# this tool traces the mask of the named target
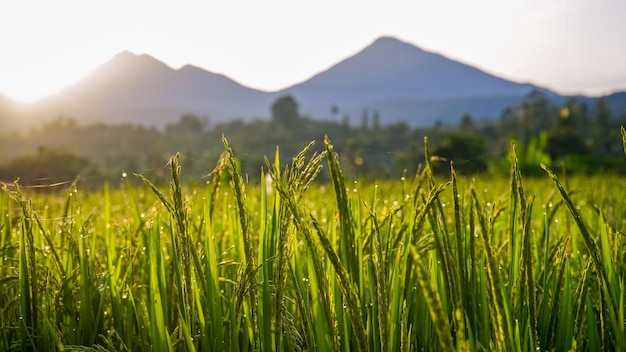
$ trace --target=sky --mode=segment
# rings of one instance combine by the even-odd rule
[[[391,36],[514,81],[533,83],[566,94],[600,95],[626,89],[626,0],[423,0],[401,1],[336,0],[188,1],[129,0],[87,1],[24,1],[0,2],[0,93],[21,101],[33,101],[54,93],[72,84],[121,51],[126,50],[139,54],[147,53],[174,68],[190,64],[227,76],[246,86],[268,91],[277,90],[307,79],[357,52],[381,36]]]

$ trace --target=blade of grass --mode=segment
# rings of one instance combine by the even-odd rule
[[[598,248],[596,243],[589,232],[578,209],[561,183],[556,175],[548,167],[541,163],[541,167],[547,172],[549,177],[551,178],[562,197],[569,211],[573,217],[579,229],[589,253],[595,265],[596,270],[598,271],[604,282],[608,285],[610,285],[610,281],[605,269],[605,266],[600,256],[600,251]],[[610,299],[612,300],[613,306],[616,306],[616,297],[611,293]]]
[[[172,351],[173,347],[169,338],[169,331],[166,320],[166,313],[167,309],[163,308],[168,300],[167,297],[162,297],[164,281],[164,273],[162,253],[162,247],[160,237],[159,227],[154,227],[151,232],[148,251],[149,261],[149,318],[150,324],[149,324],[152,346],[155,350],[164,351]]]
[[[210,195],[204,205],[204,264],[204,279],[207,284],[207,295],[210,324],[210,329],[206,332],[210,341],[209,348],[213,350],[219,350],[224,348],[224,342],[226,338],[223,326],[223,321],[224,317],[222,309],[220,290],[218,265],[217,262],[217,252],[215,242],[214,233],[212,230],[213,221],[212,210],[212,204],[215,198],[214,194]],[[216,188],[212,187],[211,191],[216,193]],[[218,182],[215,177],[213,182]]]
[[[18,260],[19,304],[19,332],[21,348],[23,351],[38,350],[38,345],[36,339],[36,335],[38,319],[38,313],[37,309],[38,301],[38,293],[33,228],[33,217],[34,211],[32,205],[32,201],[25,200],[16,181],[14,184],[15,191],[8,195],[18,203],[22,211],[21,226],[19,233],[19,256]]]

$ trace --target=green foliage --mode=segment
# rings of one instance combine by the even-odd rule
[[[537,175],[541,173],[540,164],[551,165],[552,163],[550,155],[546,153],[548,138],[547,133],[540,133],[538,136],[531,139],[525,148],[515,140],[511,140],[511,147],[508,153],[499,160],[491,163],[490,166],[492,173],[497,174],[504,175],[508,174],[512,166],[512,160],[516,160],[518,169],[525,175]]]
[[[274,102],[271,108],[272,114],[272,120],[290,130],[298,127],[298,123],[301,117],[298,111],[298,104],[292,96],[288,95],[279,98]]]
[[[182,116],[178,122],[166,126],[165,132],[169,134],[185,134],[183,135],[194,134],[204,131],[207,126],[208,122],[208,118],[201,118],[195,115],[191,114],[186,114]]]
[[[5,166],[0,168],[0,179],[11,180],[15,180],[19,178],[21,184],[26,185],[46,184],[47,185],[74,179],[82,173],[98,173],[87,159],[66,151],[62,150],[49,149],[40,147],[36,155],[29,155],[14,160]]]
[[[82,192],[72,183],[64,195],[45,195],[2,184],[0,200],[0,350],[197,351],[397,351],[451,351],[622,350],[626,349],[624,278],[626,274],[624,179],[619,177],[569,178],[566,185],[546,166],[547,178],[524,179],[521,168],[523,155],[511,149],[509,178],[465,179],[454,164],[447,180],[439,181],[432,172],[428,143],[424,147],[426,164],[413,179],[378,183],[348,182],[335,147],[327,137],[320,153],[311,142],[284,166],[276,150],[274,161],[266,160],[261,187],[245,183],[238,169],[230,143],[222,141],[225,151],[206,186],[189,188],[181,180],[180,154],[170,159],[169,193],[143,175],[140,187],[125,181],[120,189]],[[326,161],[330,175],[329,183],[315,183]],[[228,170],[231,176],[228,181],[221,175]]]
[[[584,155],[589,153],[589,149],[581,135],[571,128],[563,128],[550,132],[547,138],[546,151],[550,156],[554,160],[573,155]]]
[[[125,124],[81,126],[75,119],[59,117],[38,130],[23,134],[6,135],[0,138],[0,167],[4,181],[20,177],[24,183],[33,177],[33,165],[22,166],[37,155],[40,147],[47,152],[57,151],[90,161],[83,171],[68,155],[67,161],[53,166],[69,168],[59,181],[70,182],[79,174],[84,174],[92,168],[97,176],[89,177],[89,182],[99,186],[106,182],[116,186],[122,174],[142,173],[157,185],[166,184],[169,178],[164,167],[172,154],[180,153],[179,163],[187,170],[181,177],[201,183],[203,175],[215,167],[223,152],[222,135],[228,135],[240,164],[238,172],[247,180],[256,180],[258,169],[264,166],[263,157],[274,153],[279,144],[281,154],[289,156],[299,153],[302,140],[315,140],[314,150],[321,153],[325,134],[332,138],[335,150],[339,153],[346,178],[368,180],[399,177],[424,163],[421,141],[424,135],[429,135],[436,156],[456,161],[457,171],[465,174],[489,171],[506,174],[510,165],[505,155],[513,139],[520,150],[520,164],[523,172],[540,173],[539,163],[549,161],[532,150],[550,154],[551,163],[560,165],[571,173],[588,173],[597,170],[624,174],[624,168],[620,166],[623,147],[620,143],[619,129],[626,115],[613,111],[605,99],[573,98],[560,102],[538,91],[529,94],[519,104],[504,110],[499,121],[489,122],[467,115],[460,117],[459,123],[451,125],[439,123],[432,127],[414,128],[406,122],[385,123],[386,117],[373,110],[364,109],[362,125],[350,126],[350,117],[335,106],[328,109],[333,120],[312,119],[299,113],[297,101],[291,96],[280,97],[272,104],[272,118],[249,121],[235,120],[225,123],[209,124],[209,118],[187,113],[161,130]],[[447,174],[450,162],[434,162],[435,172]],[[549,137],[545,146],[535,147],[545,133]],[[330,174],[324,171],[319,178],[330,181]]]
[[[475,173],[487,171],[487,163],[484,157],[486,150],[486,141],[478,136],[468,135],[456,133],[450,133],[442,136],[442,141],[433,149],[433,155],[446,161],[454,161],[456,169],[463,173]],[[447,168],[444,162],[436,166],[434,170],[439,173],[445,173]]]

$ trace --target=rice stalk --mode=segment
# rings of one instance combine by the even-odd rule
[[[450,164],[452,191],[454,214],[456,253],[456,259],[454,262],[458,263],[458,274],[456,280],[459,284],[457,288],[459,300],[455,305],[458,306],[453,310],[456,311],[471,312],[469,305],[469,297],[470,289],[468,279],[467,259],[468,255],[465,243],[465,234],[462,229],[461,218],[461,202],[457,184],[457,177],[453,162],[451,160]]]
[[[39,328],[38,323],[38,305],[40,304],[38,295],[39,289],[37,283],[33,227],[34,223],[33,218],[34,211],[32,205],[32,201],[25,200],[16,181],[14,184],[15,191],[9,193],[9,197],[18,203],[22,211],[21,226],[19,233],[18,282],[19,312],[19,331],[21,351],[34,351],[39,349],[39,343],[37,340]]]
[[[499,266],[493,250],[490,239],[493,228],[492,221],[488,222],[482,211],[478,211],[477,214],[481,230],[480,232],[485,255],[487,274],[487,280],[492,301],[490,308],[490,313],[494,331],[495,331],[495,348],[500,351],[508,351],[512,350],[511,341],[511,337],[509,329],[509,324],[507,316],[507,301],[503,287]],[[472,197],[477,209],[481,207],[475,190],[472,190]]]
[[[385,352],[388,348],[388,334],[389,324],[388,313],[387,280],[386,272],[388,269],[382,247],[382,240],[381,231],[376,214],[373,209],[368,209],[372,223],[372,234],[373,242],[371,247],[371,263],[373,267],[373,272],[371,278],[375,285],[377,318],[379,345],[379,350]]]
[[[429,311],[431,319],[438,337],[440,348],[444,351],[454,351],[453,339],[451,335],[452,331],[437,290],[432,285],[430,281],[430,274],[427,268],[421,261],[420,254],[416,251],[414,247],[411,247],[412,254],[414,258],[415,267],[419,285],[421,287],[425,297]]]
[[[315,142],[309,142],[292,160],[291,165],[280,171],[278,161],[278,152],[273,166],[266,158],[266,164],[269,169],[273,181],[280,189],[280,193],[285,195],[297,206],[304,194],[321,170],[321,161],[325,156],[326,153],[317,154],[315,152],[307,163],[306,157],[313,146]],[[278,230],[278,242],[276,246],[276,252],[274,276],[275,314],[274,320],[275,324],[274,328],[276,347],[281,349],[282,321],[282,317],[285,313],[283,299],[287,278],[291,276],[290,270],[288,268],[288,263],[292,256],[293,232],[288,230],[288,225],[291,221],[291,214],[285,213],[286,208],[281,207],[279,203],[278,207],[285,210],[278,212],[280,220]]]
[[[224,315],[222,308],[222,300],[220,292],[217,252],[214,235],[212,231],[213,219],[213,206],[216,196],[217,188],[214,184],[219,184],[218,178],[219,174],[214,177],[210,195],[203,204],[204,265],[204,280],[207,286],[207,290],[206,297],[209,315],[209,328],[206,332],[209,341],[207,349],[216,351],[222,349],[226,339],[223,325]]]
[[[520,168],[513,145],[513,176],[516,180],[515,182],[516,190],[511,190],[517,193],[517,198],[519,202],[519,222],[521,226],[520,261],[519,268],[520,272],[517,295],[518,315],[516,319],[519,319],[523,325],[521,334],[524,339],[529,336],[529,348],[534,350],[539,342],[537,328],[538,322],[536,314],[536,295],[535,280],[533,272],[533,249],[534,247],[531,220],[532,220],[532,208],[534,201],[534,196],[527,200],[525,195]]]
[[[590,256],[595,265],[595,267],[606,286],[610,288],[609,292],[609,298],[613,307],[616,307],[618,302],[617,293],[617,286],[614,279],[607,272],[607,267],[611,262],[605,264],[602,260],[600,250],[595,242],[586,226],[578,209],[561,183],[556,175],[546,166],[542,163],[541,167],[548,173],[548,175],[553,181],[575,222],[580,231]]]
[[[550,277],[548,280],[548,285],[543,288],[544,291],[542,299],[542,316],[543,325],[538,346],[543,349],[547,349],[551,348],[556,340],[557,321],[558,315],[553,313],[558,311],[561,300],[562,287],[565,280],[568,261],[567,257],[566,242],[570,239],[565,236],[555,249],[554,261],[551,265]]]
[[[359,256],[358,252],[359,248],[354,228],[354,216],[351,205],[350,200],[347,195],[344,176],[340,166],[337,154],[334,152],[334,148],[328,136],[325,136],[324,142],[332,181],[335,192],[341,232],[339,254],[345,260],[345,267],[348,273],[353,276],[352,279],[356,283],[360,282],[360,269]]]
[[[279,246],[277,250],[277,264],[275,272],[284,272],[287,268],[283,267],[290,256],[287,245],[292,242],[283,235],[287,221],[292,222],[295,226],[298,234],[303,236],[306,244],[311,254],[315,276],[312,285],[318,285],[319,289],[317,291],[321,299],[321,303],[330,337],[332,347],[334,351],[339,351],[339,333],[337,327],[337,317],[333,306],[330,287],[312,235],[310,226],[304,222],[305,218],[299,207],[299,201],[311,183],[321,170],[320,163],[327,153],[315,154],[306,162],[305,157],[314,144],[310,143],[293,159],[291,166],[281,171],[277,155],[273,164],[266,159],[266,164],[269,170],[273,184],[281,199],[280,208],[280,235]],[[285,281],[279,281],[275,289],[275,297],[282,297]],[[276,315],[283,309],[277,307]],[[275,330],[280,331],[280,325]],[[289,270],[282,275],[288,274]]]
[[[430,154],[427,137],[423,137],[425,146],[424,155],[426,162],[426,167],[424,171],[429,179],[429,184],[431,191],[431,196],[433,195],[432,191],[435,190],[436,196],[432,198],[433,206],[423,207],[424,215],[427,215],[430,223],[434,240],[434,247],[441,266],[441,272],[445,289],[441,298],[443,302],[453,302],[452,311],[462,306],[458,306],[460,292],[457,284],[458,278],[458,271],[455,265],[454,255],[451,252],[453,247],[448,241],[448,230],[445,221],[442,220],[446,218],[442,203],[438,196],[451,182],[436,187],[434,175],[431,164],[433,158]],[[423,219],[419,213],[415,211],[415,219],[422,219],[414,222],[413,234],[416,234],[418,227],[421,227]],[[412,271],[411,265],[412,257],[410,257],[406,270],[407,275]],[[421,194],[422,204],[430,204],[430,199],[428,200]],[[416,243],[412,240],[411,243]]]
[[[250,315],[251,325],[251,338],[254,350],[258,349],[257,344],[259,331],[257,312],[257,307],[258,303],[257,299],[256,276],[257,269],[249,223],[249,218],[243,181],[237,170],[237,164],[234,157],[234,154],[225,137],[221,137],[228,157],[228,169],[231,175],[231,186],[234,191],[234,195],[236,200],[240,224],[241,238],[242,236],[244,251],[244,263],[243,280],[238,282],[238,293],[237,300],[241,301],[245,292],[249,292]]]
[[[342,264],[337,254],[332,247],[326,236],[325,232],[316,219],[312,218],[312,222],[322,246],[328,257],[334,269],[338,283],[346,308],[350,322],[354,331],[357,345],[357,350],[361,352],[370,351],[366,343],[367,337],[361,316],[360,311],[361,304],[357,292],[358,292],[350,278],[348,273]]]
[[[174,277],[176,282],[177,298],[178,307],[175,311],[179,313],[179,327],[184,322],[188,324],[192,321],[193,314],[192,309],[194,302],[192,284],[194,277],[192,273],[192,263],[199,271],[200,263],[194,248],[194,244],[188,229],[188,209],[184,202],[180,180],[180,174],[181,168],[178,160],[179,154],[171,158],[169,162],[172,171],[170,186],[171,200],[167,199],[155,185],[142,175],[136,174],[153,192],[165,207],[170,215],[170,235],[172,246],[172,257],[174,265]],[[179,339],[184,339],[184,331],[179,329]]]

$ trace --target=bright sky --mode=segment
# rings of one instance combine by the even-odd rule
[[[0,2],[0,92],[23,101],[32,101],[68,86],[122,50],[149,54],[175,68],[189,63],[217,73],[222,73],[247,86],[267,90],[276,90],[304,80],[361,49],[382,35],[389,35],[475,66],[508,79],[531,82],[565,93],[583,93],[595,95],[626,89],[626,0],[417,0],[395,1],[341,0],[185,1],[117,1],[24,0]]]

